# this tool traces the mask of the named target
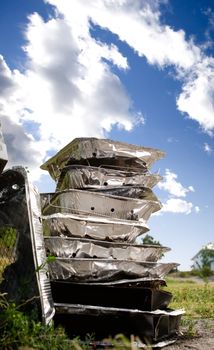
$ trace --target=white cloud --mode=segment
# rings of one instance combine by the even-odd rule
[[[185,188],[181,183],[177,181],[177,175],[169,170],[170,169],[166,169],[165,174],[163,177],[163,179],[158,185],[159,189],[167,191],[169,194],[178,197],[186,197],[186,194],[189,192],[194,192],[194,190],[193,186],[189,186],[188,188]]]
[[[193,208],[193,204],[190,202],[188,202],[179,198],[170,198],[164,203],[160,213],[168,212],[172,213],[176,213],[185,214],[187,215],[191,213]]]
[[[214,109],[213,105],[214,85],[214,62],[212,57],[207,57],[204,53],[201,47],[196,46],[192,39],[187,41],[184,30],[175,31],[170,27],[161,23],[161,15],[159,4],[164,3],[161,1],[139,1],[123,0],[119,1],[113,0],[109,1],[105,0],[92,0],[88,3],[83,0],[73,0],[72,3],[68,0],[49,0],[49,3],[56,6],[59,11],[64,15],[67,20],[78,28],[82,28],[89,18],[94,23],[118,35],[119,39],[127,43],[140,56],[144,56],[150,64],[157,65],[160,67],[171,66],[175,66],[175,76],[183,82],[182,91],[180,95],[177,99],[177,106],[180,111],[184,113],[191,119],[197,121],[205,132],[210,133],[214,128]]]
[[[110,131],[114,124],[129,131],[139,119],[139,112],[132,112],[132,102],[120,80],[111,70],[109,65],[103,59],[110,61],[120,69],[128,69],[127,59],[123,57],[115,46],[103,44],[94,40],[89,33],[89,23],[85,23],[85,28],[79,32],[64,20],[60,18],[52,19],[46,22],[37,14],[29,16],[29,22],[26,32],[27,43],[24,49],[27,56],[26,70],[22,73],[17,70],[11,71],[2,56],[0,62],[0,85],[1,89],[0,104],[0,117],[2,121],[3,129],[8,147],[9,158],[13,164],[22,164],[29,167],[37,179],[39,175],[38,168],[49,151],[59,149],[73,138],[87,136],[104,137],[106,132]],[[140,115],[142,123],[144,117]]]
[[[32,169],[38,166],[50,151],[57,150],[75,137],[82,136],[92,136],[103,137],[110,131],[113,125],[129,130],[139,121],[144,122],[142,114],[134,111],[132,102],[119,78],[112,69],[112,64],[118,69],[127,70],[129,66],[127,58],[121,53],[116,45],[103,43],[92,37],[90,30],[93,23],[117,35],[119,40],[126,42],[139,56],[144,56],[149,64],[156,65],[161,68],[168,66],[174,67],[175,75],[183,84],[181,95],[177,99],[178,110],[188,114],[189,118],[197,121],[206,132],[210,133],[214,127],[213,99],[214,93],[214,66],[213,59],[206,57],[201,48],[197,47],[192,40],[187,40],[183,30],[176,31],[172,28],[161,23],[161,14],[159,4],[166,1],[114,0],[60,0],[45,0],[56,8],[55,17],[45,21],[37,14],[31,15],[25,31],[26,43],[24,48],[26,55],[26,61],[22,72],[17,70],[11,71],[2,57],[0,59],[0,115],[6,135],[13,129],[14,136],[9,155],[12,160],[16,159],[16,150],[22,150],[20,158]],[[163,186],[176,196],[185,196],[192,188],[185,188],[177,182],[175,174],[168,174]],[[29,123],[33,123],[36,128],[29,128]],[[31,152],[33,157],[28,157]],[[23,150],[23,141],[25,145]]]
[[[197,206],[196,205],[194,209],[196,213],[199,213],[200,212],[200,208]]]
[[[213,153],[213,149],[212,148],[208,143],[204,143],[204,144],[203,148],[205,152],[209,155]]]
[[[177,100],[177,105],[179,110],[188,114],[189,118],[194,120],[198,122],[204,131],[211,135],[214,125],[214,62],[214,58],[204,58],[202,62],[197,64],[194,68],[183,87],[182,92]]]
[[[197,213],[201,210],[198,206],[194,206],[192,202],[182,199],[183,198],[186,197],[189,192],[195,192],[194,187],[192,186],[184,187],[181,183],[177,181],[178,176],[174,173],[168,169],[165,170],[165,175],[163,176],[163,180],[157,185],[159,189],[167,192],[167,196],[168,198],[162,203],[163,205],[162,209],[155,215],[161,215],[164,213],[172,213],[189,214],[193,212]]]

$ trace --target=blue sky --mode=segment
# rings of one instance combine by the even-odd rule
[[[134,0],[71,0],[8,0],[0,3],[0,119],[7,144],[10,161],[9,165],[21,164],[28,167],[33,179],[41,191],[54,191],[54,185],[46,174],[40,171],[39,166],[59,149],[76,137],[91,136],[108,138],[161,149],[166,152],[166,158],[154,164],[152,171],[159,171],[164,180],[154,190],[163,203],[163,210],[149,220],[150,233],[163,244],[172,248],[165,260],[181,263],[181,269],[189,269],[192,258],[202,246],[214,240],[213,228],[214,224],[214,201],[213,197],[214,153],[213,133],[214,129],[214,5],[212,0]]]

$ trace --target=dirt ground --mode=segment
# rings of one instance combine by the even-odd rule
[[[170,350],[214,350],[214,320],[209,320],[205,319],[207,320],[201,320],[195,321],[192,327],[190,329],[190,325],[184,327],[180,327],[183,334],[178,339],[175,344],[167,346],[167,347],[163,349]]]

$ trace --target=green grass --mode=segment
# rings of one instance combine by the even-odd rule
[[[183,281],[178,281],[171,279],[167,279],[167,285],[169,285],[165,289],[173,294],[173,299],[170,305],[171,308],[184,308],[186,312],[186,316],[190,318],[214,318],[214,282],[207,283],[201,282],[203,283],[197,283],[191,280]]]
[[[26,315],[14,304],[8,303],[3,295],[0,295],[0,350],[18,350],[21,346],[39,350],[87,350],[91,349],[90,342],[91,338],[86,339],[85,343],[81,342],[78,338],[72,340],[67,337],[63,329],[52,326],[45,326],[40,322],[34,318]],[[170,305],[171,308],[185,308],[186,314],[182,319],[182,328],[185,327],[185,334],[191,337],[197,335],[197,320],[200,319],[214,319],[214,283],[197,283],[191,280],[178,280],[171,278],[166,281],[168,285],[165,289],[173,293],[173,299]],[[122,335],[118,335],[116,338],[107,340],[113,344],[112,350],[136,350],[136,347],[132,339],[127,339]]]

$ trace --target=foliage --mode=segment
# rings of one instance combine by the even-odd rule
[[[142,242],[143,244],[154,245],[162,246],[162,244],[158,241],[157,241],[151,236],[147,234],[148,235],[146,235],[142,238]]]
[[[16,242],[17,230],[14,228],[10,226],[4,226],[0,227],[0,247],[8,248],[12,248],[14,247]]]
[[[96,348],[94,340],[91,336],[87,336],[85,340],[81,341],[79,338],[69,339],[65,333],[64,329],[60,327],[55,328],[54,325],[48,326],[43,325],[34,315],[27,315],[22,312],[20,308],[24,305],[17,306],[13,303],[8,303],[4,295],[0,293],[0,350],[18,350],[22,348],[40,350],[87,350]],[[136,343],[139,340],[134,338],[128,339],[124,335],[119,335],[112,339],[110,338],[103,341],[106,345],[105,349],[109,349],[109,347],[113,350],[137,350]],[[150,346],[148,345],[147,349],[150,350]]]
[[[200,263],[198,262],[196,262],[197,268],[201,277],[204,278],[211,276],[213,273],[211,269],[211,263],[214,262],[214,250],[208,249],[209,248],[206,248],[202,249],[199,256],[200,258]]]
[[[197,318],[214,318],[214,283],[207,284],[202,282],[203,283],[195,283],[192,281],[177,281],[172,279],[168,279],[167,282],[168,286],[169,287],[165,288],[173,294],[173,300],[169,307],[176,308],[184,308],[186,312],[186,317]]]

